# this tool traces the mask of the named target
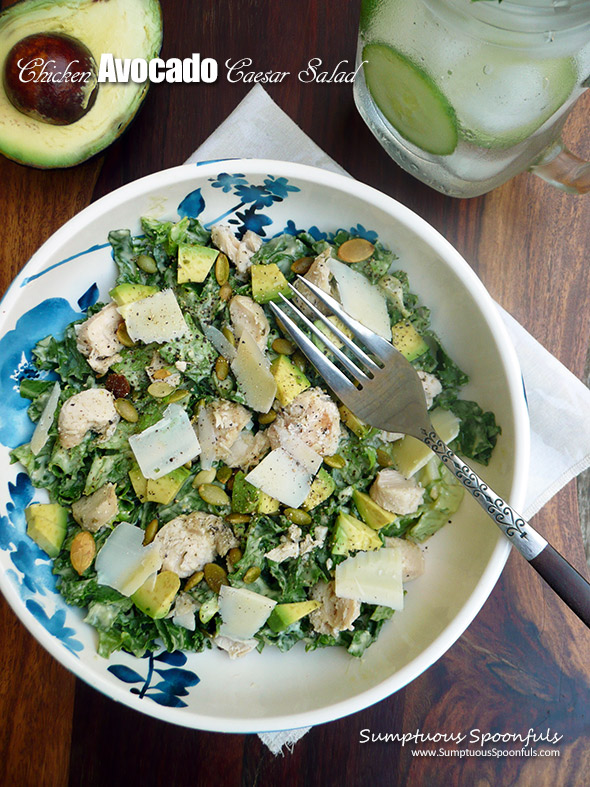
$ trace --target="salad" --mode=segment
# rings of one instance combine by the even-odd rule
[[[143,218],[141,237],[119,229],[108,234],[119,276],[107,302],[89,307],[86,319],[67,326],[62,338],[47,336],[33,349],[37,376],[21,381],[21,395],[31,400],[29,414],[36,427],[30,442],[13,450],[12,461],[23,463],[34,486],[48,490],[50,502],[26,508],[27,532],[52,559],[59,590],[68,604],[86,609],[85,620],[97,630],[99,654],[106,657],[120,648],[141,657],[158,640],[169,650],[201,651],[214,645],[237,657],[272,644],[285,652],[302,639],[307,650],[339,645],[358,658],[374,642],[386,620],[402,608],[406,586],[425,569],[421,544],[445,524],[461,503],[463,489],[432,453],[414,438],[380,431],[361,422],[335,398],[305,358],[284,335],[268,304],[282,295],[292,296],[288,285],[299,273],[356,308],[357,318],[392,341],[419,371],[433,423],[443,438],[466,457],[487,465],[500,430],[493,414],[458,396],[468,378],[445,352],[429,324],[429,312],[409,289],[407,273],[395,269],[395,255],[381,244],[341,230],[321,241],[308,232],[263,240],[250,230],[236,238],[229,226],[218,225],[207,231],[196,218],[175,222]]]

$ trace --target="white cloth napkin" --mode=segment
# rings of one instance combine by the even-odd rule
[[[517,322],[498,305],[499,311],[515,347],[524,379],[529,409],[531,436],[531,458],[528,491],[523,514],[529,519],[567,483],[590,466],[590,390],[545,349]],[[258,85],[252,89],[223,123],[188,159],[188,163],[230,158],[263,158],[303,163],[343,174],[348,174],[307,136],[273,101],[263,88]],[[263,734],[259,736],[274,754],[280,753],[284,747],[290,749],[310,728]]]

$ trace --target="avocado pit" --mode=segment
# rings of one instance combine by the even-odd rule
[[[56,33],[37,33],[23,38],[12,47],[5,61],[3,76],[4,89],[9,100],[16,109],[27,116],[52,125],[69,125],[81,119],[92,107],[96,99],[98,88],[96,63],[90,51],[83,43],[72,37]]]

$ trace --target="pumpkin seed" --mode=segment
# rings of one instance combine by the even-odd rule
[[[123,420],[132,423],[137,423],[139,416],[135,406],[127,399],[119,398],[114,401],[114,407]]]
[[[220,253],[217,258],[215,264],[215,275],[217,283],[221,286],[225,285],[228,281],[230,268],[228,258],[224,253]]]
[[[187,580],[184,587],[184,591],[189,591],[197,585],[203,580],[204,576],[204,572],[201,570],[192,574]]]
[[[294,353],[296,348],[294,344],[288,340],[283,338],[276,338],[272,343],[271,347],[274,352],[285,355],[290,355]]]
[[[291,271],[296,274],[300,275],[304,275],[309,269],[314,261],[314,257],[309,256],[300,258],[294,261],[291,266]]]
[[[214,563],[206,563],[203,570],[205,580],[207,584],[215,593],[219,593],[221,586],[229,584],[227,578],[227,573],[223,567]]]
[[[128,333],[125,323],[121,322],[117,329],[116,334],[118,341],[124,346],[129,348],[134,347],[136,343],[131,339]]]
[[[338,258],[342,261],[348,263],[356,263],[361,262],[370,258],[375,250],[375,246],[364,238],[353,238],[343,243],[338,249]]]
[[[276,419],[277,415],[276,411],[271,409],[268,413],[259,414],[258,419],[259,424],[264,425],[270,424]]]
[[[217,479],[220,483],[224,484],[228,481],[232,474],[232,468],[225,466],[218,468],[216,475]]]
[[[193,488],[197,488],[199,486],[203,484],[211,484],[215,480],[216,474],[215,469],[211,469],[207,470],[200,470],[196,475],[192,483]]]
[[[344,468],[346,464],[346,460],[341,455],[337,454],[331,456],[327,456],[323,458],[324,463],[331,467],[336,469],[340,469]]]
[[[261,573],[261,568],[253,566],[246,571],[243,577],[244,583],[248,584],[252,583],[258,579]]]
[[[144,534],[143,545],[146,546],[150,544],[153,540],[158,530],[159,525],[158,520],[155,518],[150,521],[145,530]]]
[[[162,369],[158,369],[152,373],[152,377],[155,379],[159,380],[164,379],[172,375],[171,374],[171,373],[168,369],[164,368],[160,368]]]
[[[293,362],[301,371],[305,371],[307,360],[304,354],[299,350],[297,350],[292,357]]]
[[[237,346],[236,345],[236,342],[235,337],[229,326],[228,327],[227,325],[222,328],[222,332],[224,336],[233,347]]]
[[[147,273],[152,273],[152,274],[157,272],[157,265],[155,260],[151,255],[140,254],[136,261],[137,266],[142,270]]]
[[[174,388],[165,382],[161,381],[157,381],[152,383],[148,386],[147,391],[152,397],[157,398],[163,398],[173,393]]]
[[[198,491],[201,498],[207,503],[214,506],[222,506],[230,504],[230,498],[222,488],[212,483],[205,483],[198,486]]]
[[[219,292],[219,296],[221,300],[227,302],[231,298],[232,294],[232,288],[227,282],[221,286]]]
[[[283,513],[293,524],[305,526],[311,524],[312,520],[311,516],[306,512],[300,509],[286,508]]]
[[[169,402],[172,403],[180,401],[184,399],[191,394],[187,389],[177,389],[170,395]]]
[[[91,533],[87,531],[81,531],[73,538],[70,548],[70,559],[73,567],[79,575],[82,575],[90,566],[94,560],[96,553],[96,547],[94,539]]]
[[[218,379],[218,380],[222,381],[226,379],[229,373],[229,365],[227,360],[220,355],[215,362],[215,373]]]
[[[227,557],[228,561],[231,566],[233,571],[233,567],[240,560],[242,556],[242,551],[236,547],[229,550]]]
[[[251,521],[251,516],[246,514],[236,513],[235,512],[227,515],[226,520],[231,524],[245,524]]]
[[[393,459],[385,450],[381,449],[377,449],[376,455],[378,464],[382,467],[389,467],[393,465]]]

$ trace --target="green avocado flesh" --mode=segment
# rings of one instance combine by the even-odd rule
[[[38,33],[58,32],[79,40],[91,51],[98,68],[102,53],[111,53],[120,58],[154,58],[159,52],[162,41],[161,9],[158,0],[109,0],[105,2],[90,0],[23,0],[0,13],[0,75],[4,73],[4,63],[12,47],[23,38]],[[52,125],[25,115],[15,108],[8,98],[0,78],[0,153],[20,163],[42,168],[59,168],[73,166],[89,158],[108,146],[122,133],[137,111],[147,91],[148,83],[120,82],[100,83],[93,107],[82,118],[68,125]]]
[[[455,150],[458,140],[457,122],[454,110],[428,74],[392,47],[379,43],[367,44],[363,50],[364,72],[367,87],[379,109],[395,129],[406,139],[424,151],[437,155],[449,155]]]

